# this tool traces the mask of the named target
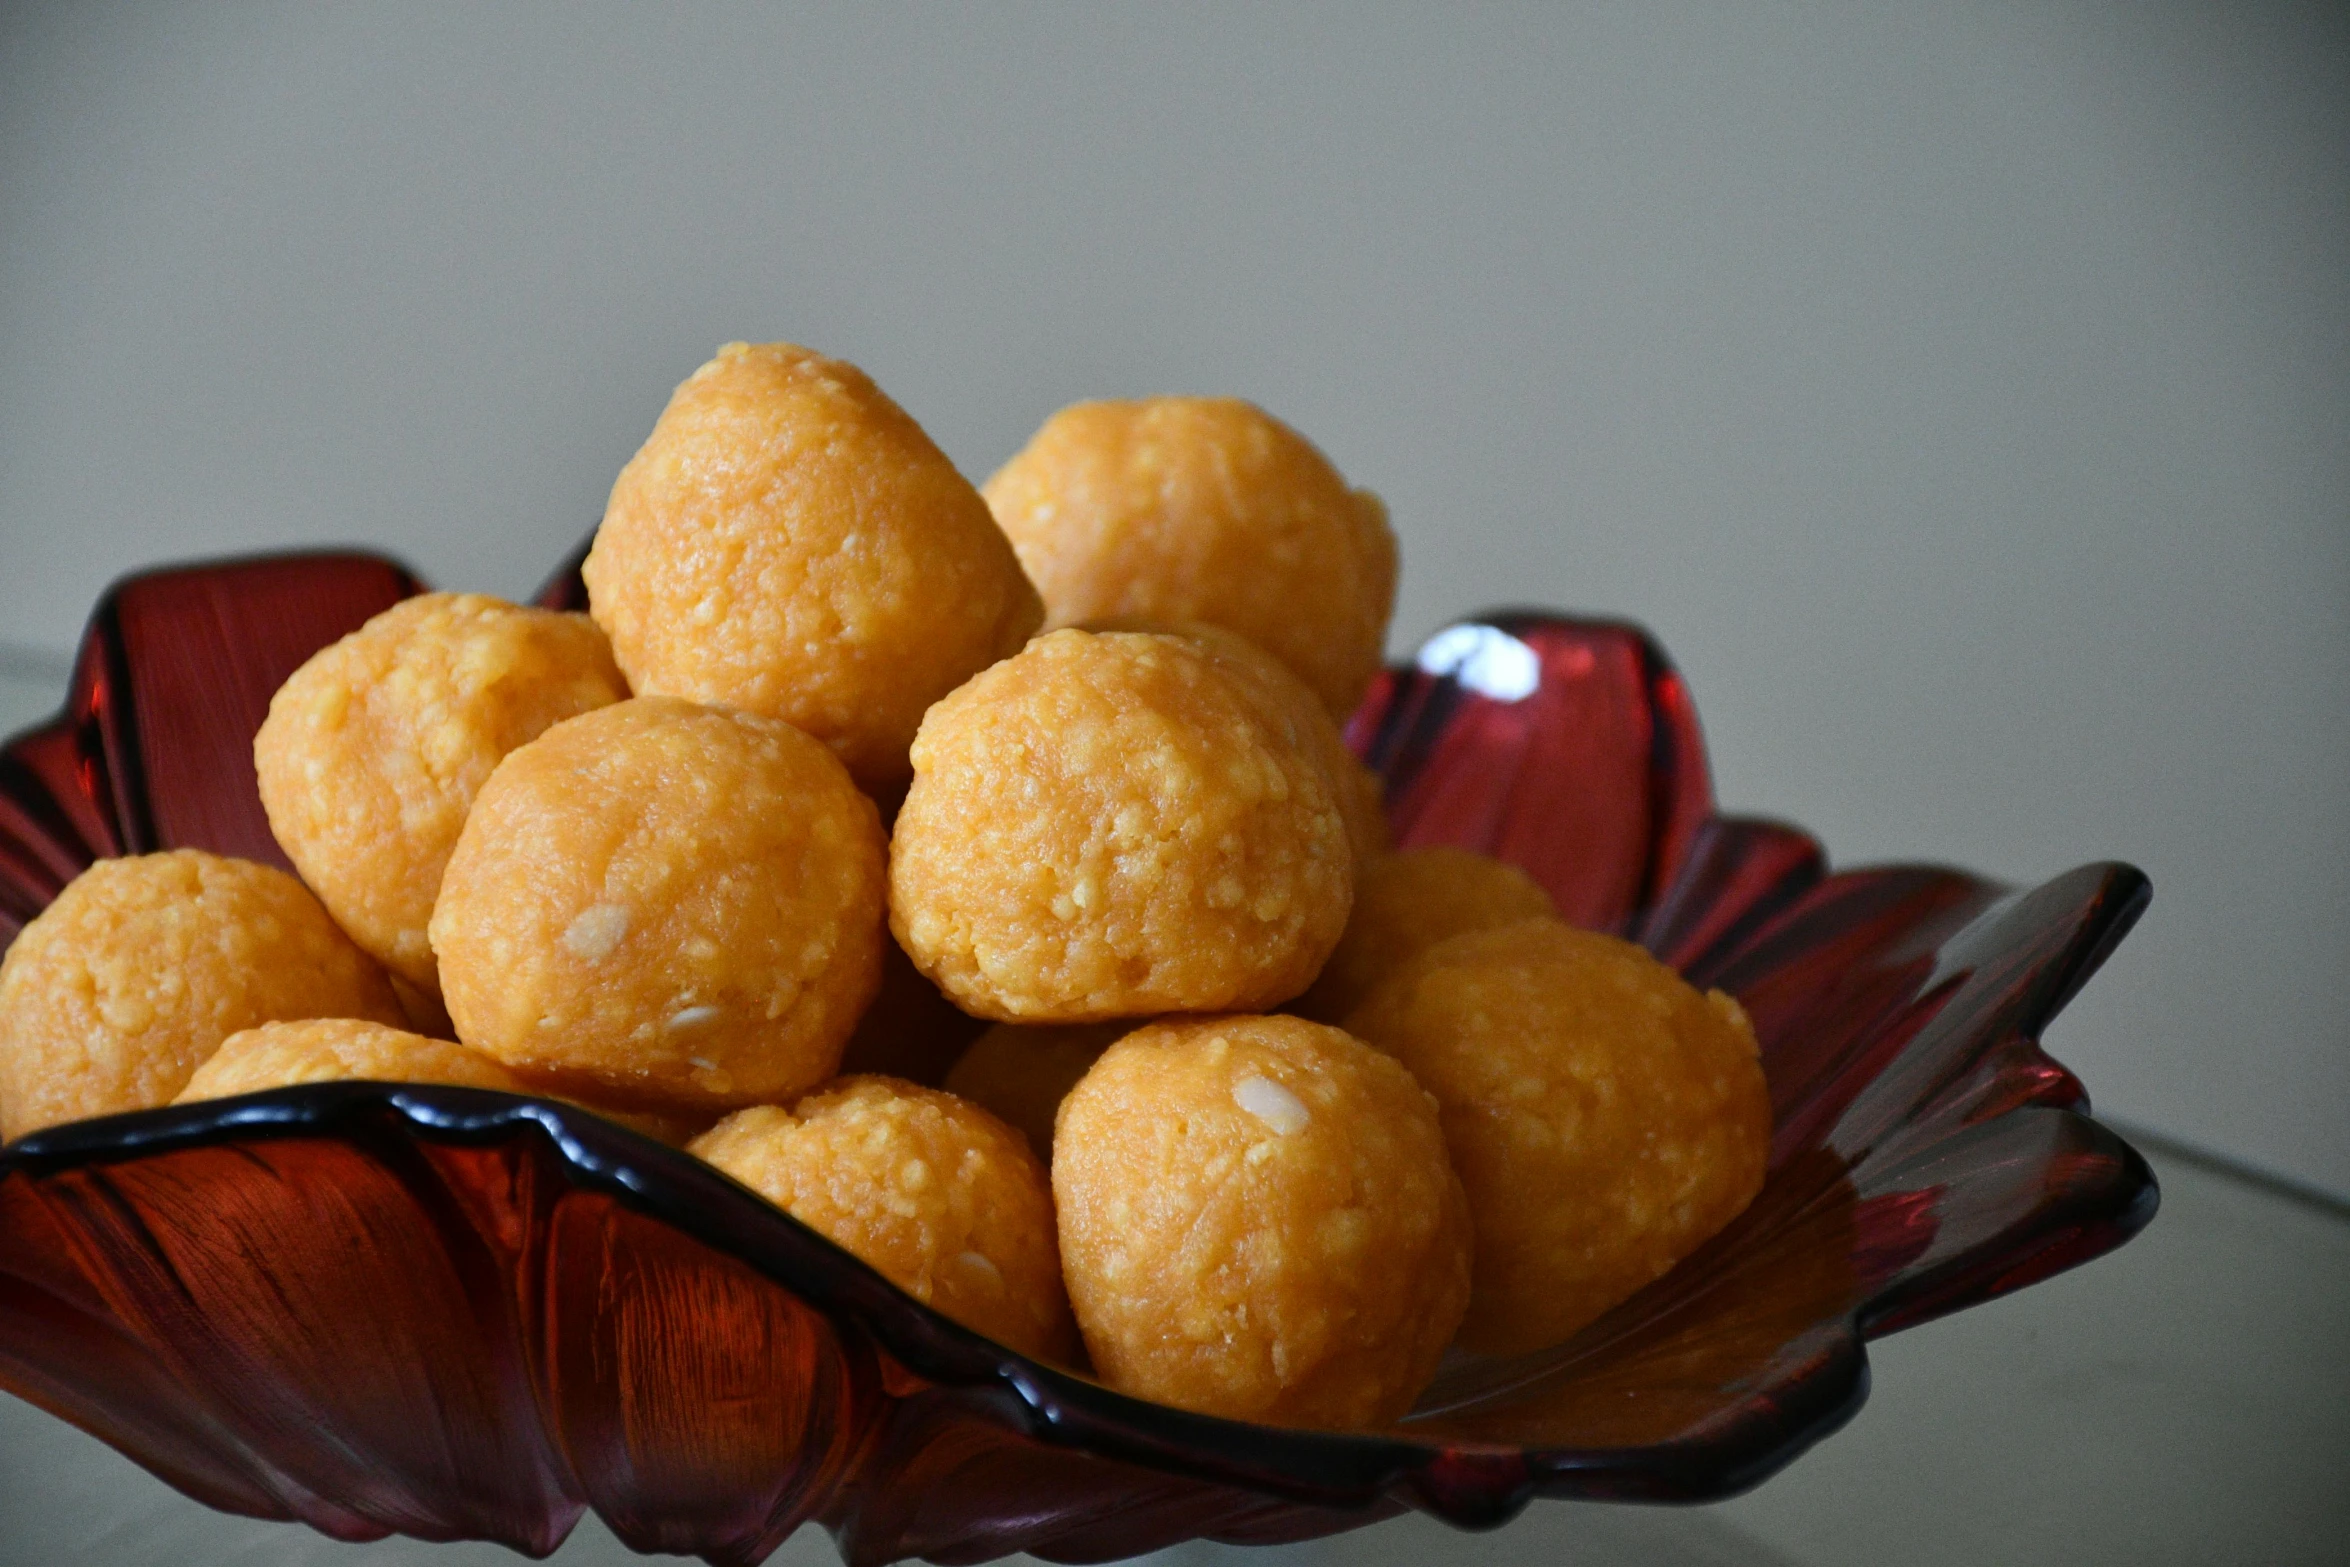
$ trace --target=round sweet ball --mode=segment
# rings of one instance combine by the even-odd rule
[[[508,756],[482,788],[452,854],[429,930],[459,1040],[558,1091],[642,1108],[721,1109],[787,1098],[828,1078],[877,984],[882,938],[883,848],[876,811],[828,749],[781,721],[665,698],[635,698],[562,722]]]
[[[1382,781],[1348,748],[1340,728],[1301,681],[1285,667],[1236,633],[1196,624],[1185,631],[1204,642],[1235,679],[1261,681],[1264,693],[1292,723],[1291,737],[1322,762],[1332,782],[1357,872],[1390,847]]]
[[[895,825],[890,864],[891,925],[907,954],[966,1012],[1000,1021],[1083,1022],[1175,1012],[1261,1009],[1289,999],[1310,983],[1344,926],[1353,883],[1350,851],[1333,783],[1316,757],[1290,736],[1274,710],[1191,640],[1166,634],[1053,632],[981,675],[930,710],[914,747],[915,778]]]
[[[1356,895],[1348,925],[1324,970],[1295,1008],[1302,1015],[1339,1023],[1408,958],[1454,935],[1557,915],[1551,897],[1521,869],[1491,857],[1454,847],[1426,847],[1391,853],[1358,870]]]
[[[396,1024],[405,1018],[384,971],[342,932],[307,888],[275,868],[192,850],[98,861],[68,884],[46,910],[23,928],[0,963],[0,1134],[11,1139],[53,1124],[167,1104],[230,1035],[275,1020],[342,1016]]]
[[[735,1113],[691,1144],[688,1150],[757,1192],[950,1318],[1032,1358],[1067,1360],[1074,1347],[1046,1172],[1017,1133],[980,1108],[949,1094],[887,1077],[850,1077],[786,1109],[765,1105]]]
[[[1463,1192],[1447,1161],[1435,1105],[1398,1063],[1336,1029],[1289,1017],[1235,1016],[1148,1024],[1111,1047],[1063,1102],[1055,1135],[1053,1173],[1064,1268],[1078,1322],[1098,1373],[1116,1389],[1195,1411],[1270,1424],[1345,1429],[1383,1426],[1404,1415],[1433,1374],[1468,1302],[1470,1230]]]
[[[1382,781],[1349,750],[1339,726],[1304,683],[1277,659],[1237,632],[1202,621],[1154,622],[1137,616],[1080,627],[1089,631],[1137,631],[1182,636],[1198,644],[1218,668],[1260,698],[1291,739],[1323,764],[1333,784],[1358,875],[1368,861],[1387,850],[1390,845]]]
[[[340,1018],[269,1023],[234,1034],[195,1072],[174,1102],[189,1103],[302,1084],[352,1080],[466,1086],[526,1095],[533,1090],[496,1062],[461,1045],[373,1022]]]
[[[266,1024],[231,1036],[195,1074],[173,1102],[185,1104],[304,1084],[353,1080],[482,1088],[523,1096],[539,1096],[542,1090],[487,1057],[454,1042],[351,1018]],[[708,1128],[711,1118],[623,1110],[572,1100],[566,1101],[675,1147]]]
[[[1378,668],[1396,590],[1397,548],[1383,505],[1367,491],[1352,490],[1327,459],[1298,433],[1247,402],[1228,398],[1166,397],[1076,404],[1054,415],[983,487],[987,501],[1042,595],[1052,627],[1126,616],[1211,622],[1244,634],[1293,669],[1339,721],[1351,714]]]
[[[426,930],[444,868],[476,793],[500,759],[554,723],[629,695],[603,634],[585,616],[524,608],[482,595],[430,593],[403,601],[311,658],[278,689],[253,745],[261,798],[276,840],[346,933],[426,998],[438,998],[438,977]]]
[[[1041,1158],[1051,1157],[1054,1122],[1061,1102],[1111,1044],[1134,1028],[1133,1022],[1057,1025],[996,1024],[980,1036],[946,1074],[944,1088],[983,1107],[1022,1133]]]
[[[634,690],[735,707],[786,720],[832,746],[862,785],[879,789],[906,777],[908,747],[926,708],[985,666],[1017,650],[1041,624],[1041,604],[982,499],[915,422],[855,367],[792,345],[731,343],[678,387],[647,441],[619,476],[583,572],[592,608]]]
[[[1346,1027],[1401,1060],[1439,1102],[1452,1159],[1467,1189],[1476,1225],[1475,1290],[1460,1342],[1474,1351],[1507,1355],[1558,1343],[1663,1273],[1743,1211],[1763,1183],[1771,1133],[1770,1106],[1752,1027],[1734,999],[1718,991],[1701,994],[1636,945],[1540,918],[1449,939],[1421,952],[1375,991]]]

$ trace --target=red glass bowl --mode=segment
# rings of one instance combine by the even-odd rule
[[[2030,1283],[2117,1246],[2152,1217],[2157,1188],[2142,1158],[2088,1115],[2082,1087],[2036,1040],[2144,907],[2147,882],[2126,865],[2089,866],[2020,894],[1955,870],[1908,865],[1829,873],[1818,844],[1790,826],[1717,815],[1689,693],[1655,644],[1633,627],[1524,611],[1452,626],[1373,688],[1349,738],[1385,776],[1398,840],[1472,846],[1524,865],[1579,923],[1622,931],[1746,1006],[1760,1033],[1777,1122],[1770,1176],[1753,1207],[1693,1257],[1565,1345],[1509,1360],[1454,1356],[1411,1416],[1386,1432],[1346,1435],[1264,1429],[1143,1404],[975,1337],[697,1161],[572,1108],[473,1090],[334,1083],[58,1127],[0,1152],[0,1385],[89,1430],[199,1501],[359,1540],[396,1532],[551,1551],[589,1506],[633,1547],[753,1564],[807,1520],[830,1529],[849,1561],[978,1561],[1021,1549],[1069,1562],[1112,1558],[1196,1537],[1263,1543],[1330,1534],[1413,1507],[1469,1527],[1502,1523],[1535,1496],[1700,1501],[1756,1484],[1854,1414],[1868,1385],[1863,1341]],[[323,553],[162,570],[118,584],[92,617],[65,714],[0,752],[0,925],[9,936],[92,857],[190,845],[282,863],[257,803],[249,744],[273,688],[309,653],[419,586],[380,558]],[[543,601],[579,602],[567,569]]]

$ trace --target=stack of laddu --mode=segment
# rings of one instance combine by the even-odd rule
[[[1406,1413],[1448,1346],[1510,1354],[1562,1340],[1727,1224],[1758,1190],[1771,1128],[1752,1030],[1732,998],[1700,994],[1632,945],[1567,926],[1522,872],[1461,850],[1389,850],[1377,785],[1338,734],[1378,667],[1398,566],[1385,510],[1290,428],[1236,399],[1164,398],[1065,409],[980,490],[857,368],[790,345],[731,345],[685,381],[618,480],[584,572],[591,614],[563,615],[461,593],[412,598],[313,658],[280,690],[254,743],[262,802],[300,877],[188,850],[96,864],[21,934],[0,967],[0,1130],[341,1077],[463,1084],[562,1097],[706,1158],[948,1315],[1029,1356],[1086,1365],[1113,1387],[1194,1410],[1283,1425],[1376,1428]],[[955,1047],[992,1022],[936,1087],[859,1066],[922,1059],[925,1030]]]

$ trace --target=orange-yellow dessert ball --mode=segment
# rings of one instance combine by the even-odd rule
[[[231,1036],[193,1076],[174,1102],[184,1104],[303,1084],[354,1080],[475,1087],[524,1096],[542,1096],[541,1088],[459,1043],[352,1018],[269,1023]],[[617,1110],[570,1098],[568,1102],[673,1146],[680,1146],[709,1127],[710,1117]]]
[[[1332,782],[1358,878],[1364,866],[1391,847],[1382,780],[1349,749],[1338,724],[1296,674],[1246,638],[1227,629],[1193,621],[1176,632],[1203,643],[1218,665],[1240,683],[1254,685],[1288,722],[1290,736],[1323,765]]]
[[[380,1024],[350,1018],[268,1023],[230,1036],[188,1081],[175,1102],[192,1103],[301,1084],[351,1080],[455,1085],[529,1095],[533,1090],[493,1060],[459,1044]]]
[[[1320,976],[1295,1008],[1300,1014],[1339,1023],[1382,981],[1413,955],[1451,936],[1557,914],[1551,898],[1525,871],[1491,857],[1449,846],[1396,851],[1358,870],[1355,902],[1346,930]]]
[[[635,698],[562,722],[508,756],[482,788],[451,857],[430,927],[449,1011],[462,1042],[562,1091],[650,1108],[728,1108],[792,1096],[829,1077],[877,982],[882,934],[883,849],[876,811],[827,749],[783,722],[667,698]]]
[[[1062,1100],[1107,1048],[1136,1025],[1129,1021],[1093,1024],[1053,1025],[996,1024],[979,1037],[945,1076],[945,1089],[978,1104],[1023,1133],[1041,1158],[1050,1159],[1055,1118]]]
[[[1243,634],[1295,670],[1337,720],[1350,716],[1378,667],[1396,588],[1397,548],[1383,505],[1369,492],[1351,489],[1323,455],[1293,430],[1245,401],[1225,398],[1166,397],[1076,404],[1054,415],[984,487],[987,501],[1042,595],[1052,627],[1130,616],[1211,622]]]
[[[1349,750],[1338,725],[1302,681],[1284,665],[1236,631],[1204,622],[1154,622],[1138,616],[1087,624],[1084,630],[1154,632],[1185,637],[1200,645],[1219,669],[1259,696],[1279,718],[1290,738],[1323,764],[1334,785],[1358,875],[1365,863],[1390,848],[1382,781]]]
[[[1288,1017],[1235,1016],[1148,1024],[1111,1047],[1061,1105],[1052,1165],[1065,1273],[1077,1319],[1097,1371],[1111,1387],[1191,1410],[1272,1424],[1346,1429],[1386,1425],[1404,1414],[1431,1377],[1468,1303],[1470,1231],[1465,1199],[1447,1160],[1435,1105],[1398,1063],[1334,1028]]]
[[[1476,1228],[1475,1291],[1460,1339],[1465,1348],[1504,1355],[1558,1343],[1685,1257],[1743,1210],[1763,1183],[1771,1131],[1769,1101],[1751,1025],[1735,1001],[1719,991],[1701,994],[1640,948],[1614,938],[1539,919],[1451,938],[1425,950],[1379,987],[1348,1020],[1348,1029],[1400,1059],[1440,1103],[1448,1145],[1470,1197]]]
[[[429,1000],[438,996],[437,974],[426,931],[445,865],[476,792],[502,757],[556,722],[629,695],[603,634],[584,616],[520,607],[481,595],[432,593],[401,602],[308,660],[277,692],[253,745],[260,792],[275,838],[351,938]]]
[[[913,751],[915,779],[896,822],[890,861],[891,926],[908,954],[964,1011],[1001,1021],[1082,1022],[1174,1012],[1262,1008],[1289,999],[1310,983],[1343,928],[1351,895],[1352,861],[1333,782],[1260,696],[1228,675],[1196,642],[1163,634],[1062,631],[1049,634],[956,691],[927,715]]]
[[[635,691],[735,707],[786,720],[832,746],[862,784],[880,788],[906,776],[908,746],[926,708],[983,667],[1017,650],[1041,623],[1041,604],[983,501],[915,422],[855,367],[788,344],[729,344],[678,388],[645,444],[620,474],[583,572],[592,607]]]
[[[79,875],[17,936],[0,965],[0,1134],[11,1139],[53,1124],[167,1104],[231,1034],[274,1020],[345,1016],[396,1024],[405,1018],[383,970],[345,936],[306,887],[277,869],[192,850],[99,861]]]
[[[691,1144],[690,1151],[756,1191],[948,1317],[1033,1358],[1068,1359],[1074,1345],[1046,1172],[1019,1135],[987,1112],[950,1094],[885,1077],[850,1077],[786,1109],[768,1105],[735,1113]]]

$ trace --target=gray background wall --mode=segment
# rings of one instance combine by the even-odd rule
[[[211,5],[0,9],[0,641],[57,660],[107,578],[154,559],[351,540],[403,555],[440,584],[521,593],[582,533],[673,383],[728,337],[792,337],[863,362],[979,478],[1057,404],[1086,395],[1225,390],[1260,399],[1390,499],[1406,550],[1398,651],[1453,614],[1498,601],[1551,602],[1646,620],[1693,679],[1727,803],[1808,823],[1841,860],[1938,857],[2028,879],[2110,855],[2152,871],[2154,912],[2051,1035],[2107,1107],[2320,1183],[2350,1190],[2350,358],[2350,26],[2339,6],[2201,5],[980,8]]]

